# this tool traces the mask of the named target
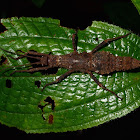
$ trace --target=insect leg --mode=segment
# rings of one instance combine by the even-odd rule
[[[74,70],[70,70],[68,71],[55,80],[55,81],[48,83],[43,87],[42,92],[47,86],[51,85],[56,84],[62,81],[63,80],[72,73],[74,72]]]
[[[122,100],[122,98],[120,97],[114,92],[108,89],[100,82],[99,81],[92,73],[92,72],[89,71],[87,72],[90,76],[99,86],[105,90],[110,92],[116,96],[118,98]]]
[[[77,44],[78,38],[77,34],[78,30],[76,30],[76,33],[72,35],[72,41],[74,52],[77,52]]]
[[[119,39],[127,37],[130,33],[131,35],[131,32],[125,35],[120,36],[113,38],[107,39],[102,42],[97,46],[93,49],[91,53],[94,53],[100,49],[106,46],[107,44],[113,42],[111,41],[119,40]]]

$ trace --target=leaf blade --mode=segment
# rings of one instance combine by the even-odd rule
[[[136,0],[132,0],[132,2],[135,6],[139,13],[140,15],[140,1]]]
[[[140,83],[140,73],[127,73],[125,72],[115,73],[111,76],[103,76],[96,74],[95,75],[103,84],[124,98],[124,101],[120,101],[113,95],[101,89],[90,79],[89,75],[74,73],[62,82],[58,84],[47,87],[43,93],[40,90],[45,84],[52,81],[65,72],[66,70],[60,69],[56,75],[41,75],[40,73],[28,74],[18,74],[12,77],[9,76],[10,71],[5,77],[1,75],[0,80],[2,87],[0,93],[0,122],[9,126],[13,126],[30,133],[62,132],[78,130],[84,129],[98,125],[115,118],[123,116],[132,111],[140,105],[139,97]],[[25,51],[32,49],[40,52],[47,53],[51,51],[55,54],[66,54],[73,51],[71,38],[74,31],[71,29],[64,28],[59,26],[59,21],[57,20],[42,18],[14,18],[10,19],[6,19],[2,21],[9,30],[0,35],[0,45],[10,51],[15,51],[18,49]],[[129,32],[116,26],[101,22],[94,21],[91,27],[89,27],[83,31],[78,32],[79,39],[78,46],[78,52],[91,51],[94,47],[105,39],[125,34]],[[114,42],[102,50],[109,51],[115,55],[128,56],[132,56],[135,58],[140,59],[140,38],[133,34],[126,38],[115,42]],[[52,98],[55,102],[55,110],[51,111],[51,106],[49,105],[44,108],[44,116],[46,120],[45,122],[42,117],[42,112],[38,105],[43,103],[47,96]],[[8,58],[8,62],[12,65],[24,64],[28,62],[26,59],[16,62]],[[6,79],[12,80],[12,89],[5,88],[5,83]],[[48,123],[50,114],[54,116],[53,124]],[[39,89],[35,84],[35,81],[40,81],[41,85]],[[1,56],[4,52],[0,51]]]

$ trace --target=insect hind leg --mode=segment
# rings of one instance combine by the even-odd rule
[[[118,98],[122,100],[124,98],[119,97],[116,93],[112,91],[107,88],[100,82],[99,81],[92,73],[92,72],[89,71],[87,72],[94,81],[103,89],[110,92],[116,96]]]

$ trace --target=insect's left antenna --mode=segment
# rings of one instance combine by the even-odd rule
[[[0,47],[0,49],[6,52],[12,54],[20,56],[16,58],[13,57],[8,55],[9,57],[15,60],[16,60],[26,57],[35,59],[40,60],[40,58],[38,57],[36,57],[28,55],[28,53],[26,53],[20,50],[18,50],[24,54],[20,54],[16,52],[15,54],[15,52],[11,52],[4,49]],[[30,53],[31,55],[33,54],[31,53]]]
[[[8,53],[16,55],[21,55],[21,54],[9,51],[4,49],[0,47],[0,49]]]
[[[26,57],[34,58],[38,60],[40,60],[40,58],[31,56],[29,56],[25,53],[26,54],[21,54],[13,52],[8,51],[0,47],[0,49],[8,53],[16,55],[19,55],[19,57],[15,58],[11,56],[8,55],[9,57],[15,60],[16,60]],[[1,69],[0,72],[4,70],[18,67],[25,66],[29,66],[37,64],[40,64],[40,62],[33,62],[35,63],[23,64],[25,65],[12,66]],[[25,52],[20,51],[23,53]]]
[[[23,64],[25,65],[12,66],[1,69],[0,72],[4,70],[14,68],[24,66],[29,66],[37,64],[40,64],[40,62],[35,62],[36,63]]]

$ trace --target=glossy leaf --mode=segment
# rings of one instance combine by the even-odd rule
[[[58,84],[49,86],[41,93],[41,89],[45,84],[54,80],[67,71],[64,69],[59,69],[57,74],[43,75],[39,72],[31,74],[27,73],[17,73],[12,76],[9,74],[14,70],[7,71],[4,73],[0,71],[0,121],[1,123],[11,127],[16,127],[29,133],[40,133],[74,131],[93,127],[116,118],[122,117],[140,106],[140,71],[124,72],[119,72],[109,75],[104,76],[96,74],[95,75],[104,85],[119,95],[124,100],[120,100],[110,93],[102,89],[91,79],[89,75],[80,73],[74,73]],[[2,19],[1,21],[8,30],[0,34],[0,44],[1,48],[14,52],[20,50],[27,52],[29,50],[34,50],[43,53],[49,53],[51,52],[55,55],[67,54],[73,51],[72,44],[72,35],[74,30],[59,26],[60,21],[49,18],[14,18],[8,19]],[[78,52],[88,51],[89,52],[103,40],[128,33],[128,31],[114,25],[102,22],[93,21],[92,25],[84,30],[78,32],[79,39],[78,42]],[[115,55],[124,56],[131,56],[136,59],[140,60],[140,38],[133,33],[126,38],[115,41],[102,50],[109,51]],[[23,59],[16,61],[8,57],[9,53],[0,50],[0,56],[8,58],[1,65],[0,69],[10,66],[20,65],[29,63],[27,59]],[[56,106],[52,110],[52,102],[45,106],[45,101],[50,98]],[[11,82],[9,87],[7,82]],[[37,81],[41,84],[36,85]],[[25,69],[23,66],[21,69]],[[14,57],[18,57],[13,55],[12,55]]]
[[[137,9],[140,15],[140,1],[138,0],[131,0]]]

